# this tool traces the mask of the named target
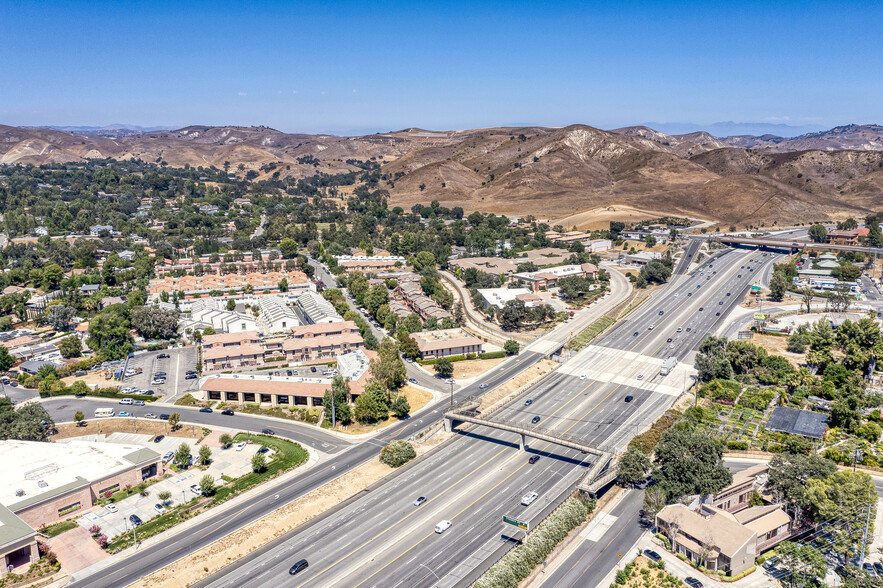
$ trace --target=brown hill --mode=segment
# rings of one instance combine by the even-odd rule
[[[721,139],[725,144],[733,146],[780,153],[795,151],[814,150],[836,151],[841,150],[870,151],[883,151],[883,126],[873,124],[867,125],[858,125],[852,124],[833,128],[829,130],[805,134],[789,139],[772,135],[754,136],[740,136],[728,137]]]
[[[382,164],[382,187],[390,191],[390,204],[408,207],[436,199],[447,206],[517,215],[534,214],[542,218],[563,217],[587,210],[619,205],[630,209],[692,216],[732,224],[783,223],[863,214],[883,208],[883,151],[875,151],[875,136],[883,127],[853,125],[791,139],[768,136],[718,139],[704,132],[670,136],[646,127],[628,127],[609,132],[581,124],[562,128],[528,127],[487,128],[456,131],[436,131],[414,128],[359,137],[291,134],[264,127],[212,127],[195,125],[176,130],[115,137],[75,134],[49,129],[25,129],[0,125],[0,163],[40,163],[84,160],[88,158],[135,158],[177,166],[211,166],[258,171],[261,179],[274,172],[260,169],[271,162],[283,178],[358,170],[346,160],[376,160]],[[802,145],[814,141],[829,147],[778,153],[784,144]],[[834,145],[860,145],[856,150],[833,149]],[[729,146],[734,142],[759,147],[755,149]]]

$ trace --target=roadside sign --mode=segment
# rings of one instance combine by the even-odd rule
[[[755,313],[754,316],[754,320],[756,320],[763,321],[768,319],[769,315],[765,313]]]
[[[503,523],[518,527],[528,532],[528,523],[511,517],[505,516],[502,517]]]

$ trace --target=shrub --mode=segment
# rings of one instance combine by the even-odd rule
[[[101,548],[106,548],[108,544],[108,538],[107,536],[102,534],[95,538],[98,544]]]
[[[671,542],[668,537],[661,533],[656,532],[654,536],[662,542],[664,546],[667,550],[671,551]]]
[[[95,537],[101,534],[101,527],[96,524],[91,526],[88,530],[91,536]]]
[[[727,448],[731,450],[747,450],[749,445],[746,441],[737,441],[727,441]]]
[[[416,457],[416,453],[411,443],[403,440],[395,440],[381,450],[380,457],[381,462],[393,468],[399,467]]]

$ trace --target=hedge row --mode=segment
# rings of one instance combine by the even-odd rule
[[[77,395],[78,393],[93,397],[109,398],[114,399],[130,398],[134,400],[141,400],[147,402],[155,402],[158,398],[152,395],[132,394],[123,394],[118,392],[116,388],[105,388],[94,390],[90,389],[84,392],[82,390],[78,392],[71,387],[67,387],[63,389],[50,392],[40,392],[40,397],[42,398]]]
[[[448,356],[444,358],[452,362],[477,359],[493,359],[506,357],[505,351],[499,351],[495,352],[490,352],[477,354],[473,353],[465,355],[459,355]],[[424,365],[434,365],[437,361],[437,359],[428,359],[426,360],[417,360],[417,363]]]
[[[541,564],[556,546],[567,536],[570,531],[584,522],[592,509],[576,498],[569,498],[531,533],[527,537],[522,544],[504,556],[472,585],[476,588],[517,588],[519,582],[528,576],[537,565]]]

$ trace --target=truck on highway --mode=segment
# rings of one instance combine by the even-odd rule
[[[660,375],[666,376],[670,373],[673,368],[677,365],[678,361],[677,357],[672,356],[666,359],[662,365],[660,371]]]

